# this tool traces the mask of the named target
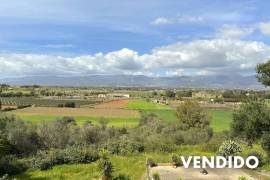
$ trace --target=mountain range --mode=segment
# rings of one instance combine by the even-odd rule
[[[108,87],[106,86],[115,87],[176,87],[199,88],[264,88],[257,80],[255,76],[246,76],[238,75],[233,74],[233,75],[215,75],[207,76],[184,76],[162,77],[152,77],[140,75],[100,75],[78,76],[32,76],[12,78],[4,78],[0,79],[0,83],[6,83],[12,85],[30,85],[57,86],[65,86],[98,87]]]

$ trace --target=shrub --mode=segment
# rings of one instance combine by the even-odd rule
[[[229,138],[228,134],[230,133],[226,131],[226,132],[215,133],[211,139],[207,142],[201,145],[201,149],[204,151],[209,152],[216,152],[220,149],[219,148],[223,142]]]
[[[247,178],[243,176],[242,176],[237,179],[239,180],[247,180]]]
[[[185,131],[182,131],[184,144],[192,145],[199,144],[207,142],[211,138],[212,134],[212,129],[210,128],[201,129],[199,128],[191,128]]]
[[[226,159],[229,156],[235,156],[239,154],[241,151],[242,153],[242,150],[239,144],[234,141],[230,140],[226,141],[224,141],[220,147],[219,150],[219,155],[224,156]]]
[[[57,149],[51,149],[47,151],[39,151],[36,156],[33,157],[30,161],[30,167],[39,169],[44,170],[48,169],[54,166],[55,165],[66,164],[87,163],[93,162],[97,160],[98,159],[98,155],[96,151],[93,148],[89,147],[76,146],[72,146],[63,150]]]
[[[159,173],[153,173],[152,176],[153,180],[160,180],[160,176]]]
[[[111,162],[108,157],[104,154],[103,154],[99,160],[98,163],[98,168],[99,168],[102,175],[102,179],[110,179],[112,176],[113,171],[113,169],[114,171],[113,166]]]
[[[0,158],[0,176],[3,176],[7,174],[9,175],[13,175],[18,174],[22,172],[26,169],[25,165],[21,163],[13,156],[4,156]]]
[[[157,166],[157,165],[153,159],[152,158],[148,158],[147,160],[147,164],[151,167],[153,167]]]
[[[117,176],[112,179],[114,180],[131,180],[131,179],[128,175],[120,174],[118,175]]]
[[[171,160],[172,158],[172,163],[177,167],[182,166],[182,162],[179,156],[178,156],[174,154],[173,153]]]
[[[144,146],[142,144],[134,142],[127,140],[117,140],[119,141],[114,141],[110,142],[106,145],[106,149],[112,153],[112,154],[123,155],[130,155],[140,153],[144,151]]]

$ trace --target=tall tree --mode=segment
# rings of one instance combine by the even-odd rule
[[[258,64],[256,68],[257,76],[258,81],[262,83],[262,84],[266,86],[270,86],[270,59],[268,62],[260,64]]]

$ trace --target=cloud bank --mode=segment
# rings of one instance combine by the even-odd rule
[[[101,74],[138,74],[154,76],[196,75],[221,74],[239,73],[243,74],[248,73],[254,73],[254,69],[257,64],[270,59],[270,47],[262,42],[252,41],[246,41],[234,39],[214,39],[212,40],[198,40],[187,43],[178,43],[155,48],[150,53],[142,54],[130,49],[125,48],[118,51],[110,52],[105,54],[101,53],[72,57],[57,56],[37,54],[16,54],[4,53],[0,54],[0,69],[1,77],[13,76],[40,75],[78,75]]]

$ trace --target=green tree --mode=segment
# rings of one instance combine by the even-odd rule
[[[210,118],[203,108],[196,102],[194,101],[187,101],[177,107],[176,111],[176,115],[181,124],[184,129],[197,128],[204,128],[209,127],[210,123]]]
[[[270,86],[270,59],[268,62],[260,64],[257,65],[256,69],[257,73],[257,77],[258,81],[262,83],[262,84],[266,86]]]
[[[174,98],[175,96],[175,92],[171,90],[166,90],[165,92],[165,96],[169,98]]]
[[[252,101],[242,104],[239,108],[239,109],[234,112],[233,117],[233,121],[231,125],[232,133],[235,137],[237,137],[241,138],[246,141],[249,145],[252,145],[256,140],[260,140],[263,135],[265,134],[269,134],[270,132],[270,111],[266,104],[264,102],[260,101]]]

